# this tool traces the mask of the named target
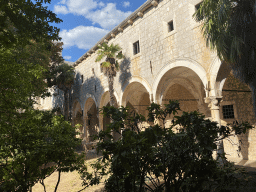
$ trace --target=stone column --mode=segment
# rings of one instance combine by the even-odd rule
[[[209,107],[211,111],[212,121],[213,121],[217,122],[219,127],[221,126],[220,111],[220,102],[222,102],[222,96],[212,96],[205,98],[205,102],[208,103],[208,107]],[[216,159],[222,164],[225,162],[223,161],[221,160],[223,159],[218,158],[218,154],[220,154],[220,155],[224,153],[224,149],[223,140],[219,140],[221,141],[217,142],[217,148]],[[219,133],[218,136],[220,137]]]
[[[206,98],[205,97],[205,102],[208,103],[208,107],[210,108],[211,112],[212,120],[218,123],[219,126],[221,126],[220,113],[220,102],[222,102],[222,96],[211,96]]]

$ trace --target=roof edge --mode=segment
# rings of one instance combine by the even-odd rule
[[[118,25],[114,28],[107,34],[102,38],[91,48],[85,53],[75,62],[74,61],[74,66],[76,66],[82,62],[86,58],[87,54],[89,57],[89,54],[94,52],[97,49],[98,45],[103,43],[105,39],[109,39],[111,38],[111,34],[117,34],[119,30],[117,29],[125,27],[127,25],[129,25],[128,21],[131,20],[135,19],[135,18],[139,17],[138,14],[140,12],[142,12],[148,8],[152,6],[156,6],[158,2],[158,0],[147,0],[146,2],[137,9],[130,15]]]

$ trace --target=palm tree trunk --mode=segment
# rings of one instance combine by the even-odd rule
[[[65,90],[64,93],[64,116],[66,121],[68,121],[68,90]]]
[[[108,73],[108,79],[109,87],[110,101],[110,106],[114,106],[115,102],[114,95],[113,80],[114,79],[112,74],[109,72]]]

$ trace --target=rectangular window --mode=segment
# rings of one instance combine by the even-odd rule
[[[83,75],[81,75],[81,81],[83,84]]]
[[[138,41],[134,43],[133,46],[134,55],[138,54],[140,52],[139,41]]]
[[[234,115],[234,110],[233,105],[223,105],[223,118],[226,119],[234,119],[235,118]]]
[[[173,20],[172,22],[171,20],[168,24],[168,32],[170,32],[174,30]]]

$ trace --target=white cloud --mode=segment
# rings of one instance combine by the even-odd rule
[[[66,2],[66,0],[62,0],[58,3],[56,4],[65,4]]]
[[[66,2],[68,8],[70,12],[78,15],[82,15],[84,16],[90,12],[88,11],[90,11],[98,7],[99,5],[96,1],[92,0],[68,0],[67,4]]]
[[[62,42],[64,43],[63,47],[66,48],[74,46],[76,46],[80,49],[89,49],[95,45],[101,38],[105,36],[108,32],[107,30],[91,26],[79,26],[75,28],[68,31],[66,30],[61,31],[60,33],[60,37],[62,37]]]
[[[124,1],[122,6],[126,8],[129,7],[130,7],[130,2],[129,1],[125,1],[125,3]]]
[[[102,2],[100,2],[99,5],[99,7],[104,7],[106,5]]]
[[[62,0],[59,4],[54,6],[54,12],[58,13],[63,14],[71,13],[75,15],[79,15],[83,16],[93,22],[93,24],[98,23],[102,28],[107,29],[109,30],[113,28],[117,25],[132,13],[133,12],[127,11],[129,12],[123,12],[120,10],[116,9],[116,4],[112,3],[109,3],[105,4],[102,2],[98,2],[95,0]],[[129,1],[125,2],[127,7],[129,2],[127,2]]]
[[[65,6],[61,5],[55,5],[54,8],[54,12],[58,14],[59,13],[65,14],[69,13],[69,12]]]
[[[63,58],[66,60],[69,60],[73,57],[69,56],[64,56]]]
[[[107,6],[99,10],[92,12],[85,17],[89,19],[93,22],[96,23],[97,23],[103,28],[108,30],[112,29],[127,17],[133,12],[123,12],[119,10],[116,9],[116,4],[110,3],[108,3]]]
[[[96,1],[92,0],[63,0],[58,4],[62,4],[63,8],[64,6],[68,12],[62,12],[60,11],[65,9],[64,8],[60,9],[59,10],[59,5],[55,5],[54,8],[54,12],[64,14],[71,13],[76,15],[80,15],[84,16],[89,13],[89,11],[97,8],[98,7],[103,6],[103,4],[101,3],[98,4]]]

